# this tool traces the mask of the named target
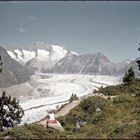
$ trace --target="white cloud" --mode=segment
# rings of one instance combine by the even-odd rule
[[[31,16],[27,18],[31,21],[33,21],[37,20],[37,18],[32,16]]]
[[[19,29],[18,27],[18,31],[22,33],[27,32],[24,28],[20,27]]]

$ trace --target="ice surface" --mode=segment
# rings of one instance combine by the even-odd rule
[[[121,82],[120,77],[107,76],[99,75],[90,75],[66,74],[49,74],[37,73],[37,74],[33,76],[34,80],[36,79],[38,82],[39,83],[35,90],[40,89],[40,93],[38,90],[38,93],[37,98],[34,98],[20,103],[20,104],[25,111],[25,115],[22,120],[22,124],[25,123],[30,123],[38,121],[43,118],[47,115],[47,112],[46,111],[51,109],[55,109],[57,105],[61,105],[68,101],[68,100],[73,92],[75,94],[79,97],[86,95],[93,92],[94,89],[97,89],[102,86],[113,85],[118,84]]]

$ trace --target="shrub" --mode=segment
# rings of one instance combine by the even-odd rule
[[[108,86],[104,88],[99,89],[99,92],[104,94],[105,95],[113,96],[118,95],[120,95],[121,94],[123,89],[121,85],[117,85],[115,86]]]
[[[75,100],[78,100],[78,97],[76,96],[77,95],[72,93],[71,98],[70,96],[69,102],[71,102]]]
[[[116,97],[113,99],[113,103],[116,104],[117,104],[124,103],[122,104],[128,103],[129,104],[134,103],[134,97],[127,95],[120,95]]]
[[[89,97],[90,98],[84,99],[85,100],[81,101],[80,106],[83,111],[90,114],[94,113],[96,108],[95,107],[93,98]]]
[[[123,78],[123,83],[127,85],[127,84],[131,84],[135,79],[135,74],[133,68],[132,67],[127,71],[129,72],[126,72]]]
[[[27,124],[23,126],[13,127],[15,128],[11,129],[6,130],[4,135],[14,135],[16,139],[60,139],[64,138],[65,140],[66,136],[65,133],[59,131],[54,129],[47,129],[42,126],[43,125],[35,124]]]

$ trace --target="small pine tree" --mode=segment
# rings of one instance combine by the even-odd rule
[[[21,121],[22,116],[23,118],[24,112],[20,106],[19,105],[19,101],[15,98],[11,98],[10,94],[9,97],[8,95],[7,97],[5,92],[3,92],[1,97],[0,98],[0,131],[2,131],[5,129],[3,128],[13,127],[20,123]]]
[[[70,96],[69,102],[72,102],[74,100],[78,100],[78,97],[76,96],[77,95],[72,93],[71,98]]]
[[[123,83],[126,85],[131,84],[135,79],[135,74],[133,68],[131,68],[133,67],[129,68],[128,72],[126,72],[123,78]]]
[[[135,61],[138,63],[139,70],[140,72],[140,57]],[[140,51],[140,42],[139,45],[138,51]]]

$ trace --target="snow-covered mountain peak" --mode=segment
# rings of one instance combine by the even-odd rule
[[[38,42],[33,45],[27,46],[14,46],[6,47],[8,52],[11,57],[19,62],[23,65],[24,65],[24,69],[30,74],[34,74],[37,71],[49,73],[70,73],[91,74],[110,74],[108,75],[117,74],[121,74],[125,72],[128,68],[128,67],[132,65],[136,65],[136,63],[134,63],[130,62],[133,60],[128,60],[122,63],[114,63],[109,60],[104,54],[100,52],[93,54],[85,54],[81,55],[76,53],[61,46],[57,45],[49,45],[46,43],[42,42]]]
[[[68,50],[60,46],[56,45],[49,45],[43,42],[36,42],[33,46],[29,46],[27,47],[23,46],[19,46],[19,48],[18,48],[14,46],[8,48],[10,49],[7,49],[8,54],[14,59],[21,63],[23,65],[24,65],[29,61],[36,58],[36,60],[40,61],[44,61],[49,62],[49,61],[53,63],[54,60],[55,63],[65,57],[68,52]],[[78,54],[74,52],[70,52],[73,54],[78,55]]]
[[[52,50],[53,52],[51,58],[53,60],[60,60],[61,59],[66,55],[67,51],[67,50],[62,47],[54,45],[52,45]]]
[[[35,57],[36,56],[36,52],[35,51],[23,50],[25,49],[22,50],[17,49],[13,50],[9,50],[7,51],[10,56],[17,61],[18,61],[22,64],[24,64],[28,61]]]

